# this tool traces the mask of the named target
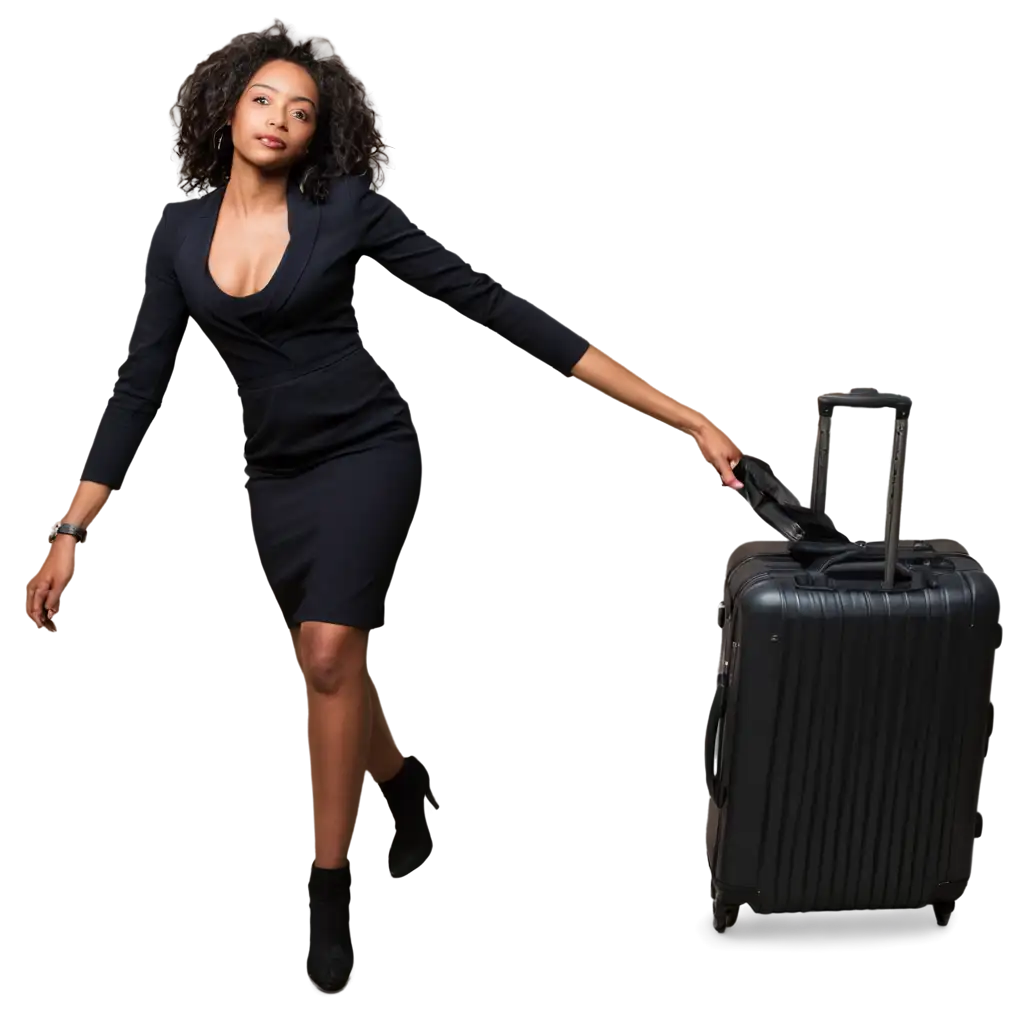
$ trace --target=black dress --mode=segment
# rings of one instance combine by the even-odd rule
[[[589,342],[428,237],[393,203],[370,187],[370,174],[350,174],[335,180],[326,202],[314,203],[290,180],[287,193],[290,240],[273,278],[261,291],[245,297],[231,297],[215,284],[206,264],[225,187],[198,198],[167,204],[153,237],[146,265],[145,292],[127,352],[80,478],[118,488],[163,398],[190,314],[218,350],[237,383],[243,414],[245,468],[254,536],[263,568],[288,627],[308,619],[371,628],[383,625],[386,593],[418,502],[421,476],[420,449],[407,402],[362,344],[352,301],[356,263],[361,255],[371,256],[396,276],[497,333],[568,377]]]

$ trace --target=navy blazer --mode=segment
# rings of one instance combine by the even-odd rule
[[[286,189],[290,240],[273,277],[261,291],[239,298],[223,292],[210,275],[207,260],[224,192],[223,185],[197,198],[167,204],[153,234],[145,269],[145,291],[124,359],[80,478],[119,488],[144,435],[161,404],[189,316],[195,320],[227,364],[242,394],[329,364],[361,344],[352,301],[356,262],[367,254],[399,278],[490,329],[567,376],[590,343],[535,306],[513,294],[420,230],[392,201],[370,188],[370,174],[349,174],[333,181],[329,199],[319,204],[303,195],[292,180]]]

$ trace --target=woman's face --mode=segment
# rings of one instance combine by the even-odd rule
[[[313,138],[317,123],[319,95],[314,81],[305,69],[289,61],[273,60],[258,69],[245,88],[229,121],[235,155],[266,171],[286,168],[303,157]],[[283,145],[273,143],[273,138],[280,140]]]

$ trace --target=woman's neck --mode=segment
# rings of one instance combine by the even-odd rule
[[[253,214],[270,213],[276,211],[286,202],[289,179],[287,172],[265,173],[258,168],[237,159],[232,164],[230,176],[225,188],[223,202],[241,214],[247,216]]]

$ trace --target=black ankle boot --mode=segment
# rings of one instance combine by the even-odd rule
[[[337,868],[320,868],[313,862],[308,886],[310,911],[310,946],[307,961],[307,973],[314,984],[324,992],[333,993],[340,991],[348,981],[354,959],[349,927],[349,910],[351,879],[349,863]]]
[[[379,784],[388,803],[395,821],[396,833],[389,851],[389,869],[393,877],[401,877],[413,871],[426,860],[432,849],[432,841],[425,819],[423,800],[425,795],[436,809],[437,804],[430,789],[428,772],[415,756],[404,757],[403,766],[395,776]]]

